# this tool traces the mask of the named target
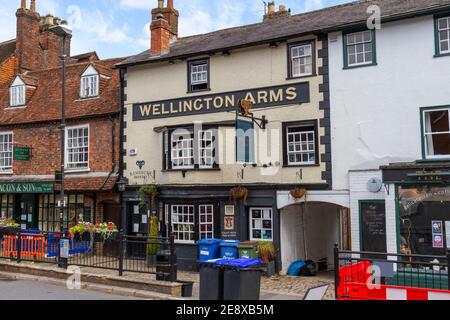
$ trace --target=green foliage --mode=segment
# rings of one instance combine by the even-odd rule
[[[260,257],[263,261],[264,263],[268,263],[275,260],[276,258],[276,250],[272,242],[263,241],[259,241],[261,242],[258,242],[258,252]]]
[[[155,255],[159,252],[160,248],[159,240],[157,239],[158,235],[158,217],[153,215],[150,219],[150,239],[148,240],[147,249],[147,254],[150,255]]]
[[[143,185],[139,190],[139,195],[140,201],[139,205],[143,208],[148,206],[147,201],[149,198],[150,200],[150,205],[152,207],[147,209],[152,209],[156,208],[156,204],[158,195],[157,185]]]

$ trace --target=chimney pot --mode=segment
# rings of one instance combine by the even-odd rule
[[[36,12],[36,4],[35,0],[31,0],[30,9],[32,12]]]
[[[168,5],[166,6],[170,9],[173,9],[174,7],[173,0],[168,0]]]
[[[26,9],[26,0],[21,0],[21,9]]]
[[[268,5],[268,13],[269,15],[275,13],[275,2],[270,2]]]
[[[164,7],[164,0],[158,0],[158,8],[161,9]]]

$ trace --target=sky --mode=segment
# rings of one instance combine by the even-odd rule
[[[41,15],[52,14],[68,21],[73,30],[72,49],[72,54],[96,51],[101,58],[123,57],[139,53],[148,49],[150,36],[149,34],[150,14],[151,9],[157,7],[157,0],[36,0],[37,10]],[[260,22],[264,13],[264,5],[262,0],[174,0],[174,7],[180,11],[179,30],[179,36],[186,36],[208,32],[225,28]],[[20,0],[1,0],[0,13],[0,42],[15,38],[16,21],[15,12],[20,6]],[[352,1],[350,0],[278,0],[275,5],[285,4],[295,14]],[[31,0],[27,0],[28,6]]]

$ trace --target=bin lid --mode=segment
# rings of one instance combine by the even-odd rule
[[[221,241],[220,246],[229,247],[235,247],[239,246],[240,242],[241,241],[235,240],[222,240],[222,243]]]
[[[261,259],[244,258],[240,258],[238,259],[220,259],[216,260],[213,264],[215,266],[224,266],[241,269],[245,269],[248,268],[261,266],[263,263]]]
[[[246,244],[244,245],[242,244],[238,246],[238,249],[255,249],[256,251],[257,247],[253,245]]]
[[[222,240],[220,239],[216,239],[213,238],[209,239],[202,239],[197,241],[197,244],[202,245],[216,245],[220,244]]]

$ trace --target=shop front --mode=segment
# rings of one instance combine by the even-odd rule
[[[0,217],[14,220],[20,225],[22,229],[38,229],[45,232],[59,231],[60,222],[60,218],[58,210],[58,203],[60,199],[60,194],[55,188],[54,182],[0,182]],[[116,209],[118,217],[115,220],[114,217],[107,217],[108,213],[112,212],[111,208],[107,210],[109,202],[105,200],[105,196],[101,194],[72,190],[68,190],[65,195],[65,202],[68,206],[65,212],[64,221],[65,227],[69,228],[74,225],[79,221],[83,221],[98,222],[100,217],[104,216],[119,225],[120,221],[120,211]]]
[[[441,162],[439,163],[420,163],[398,164],[382,167],[384,182],[395,186],[395,201],[397,228],[397,242],[398,252],[405,254],[434,255],[444,256],[450,247],[450,163]]]
[[[162,236],[174,235],[179,268],[185,270],[197,270],[198,250],[197,240],[215,238],[226,240],[253,241],[251,242],[266,241],[274,242],[275,248],[279,248],[279,216],[276,204],[276,192],[272,189],[266,187],[248,186],[248,197],[246,201],[240,200],[235,202],[230,199],[230,190],[234,186],[184,187],[159,186],[159,211],[155,213],[159,216],[160,226],[160,232]],[[152,213],[139,205],[139,199],[137,190],[129,190],[125,195],[125,199],[127,214],[128,233],[132,235],[147,235],[149,231],[148,223],[149,217]],[[281,260],[277,259],[279,265]]]

